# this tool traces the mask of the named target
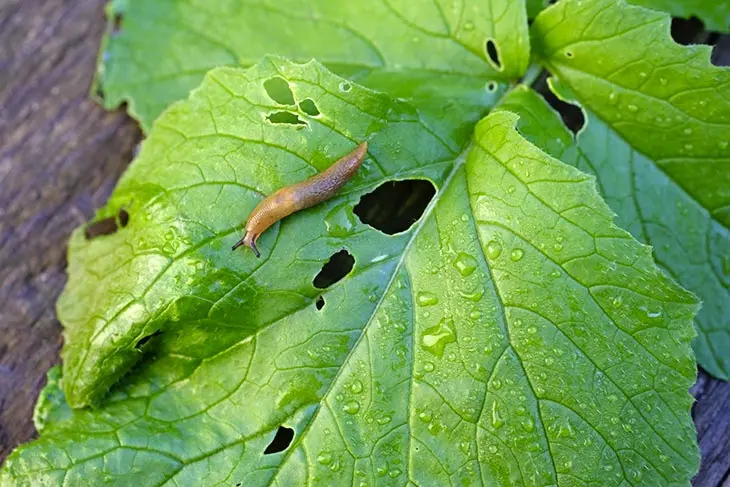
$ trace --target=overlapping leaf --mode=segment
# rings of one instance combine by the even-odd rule
[[[460,2],[445,1],[380,0],[373,2],[343,2],[336,0],[299,1],[239,0],[158,1],[130,0],[124,4],[112,3],[111,17],[121,16],[121,28],[105,42],[99,81],[109,108],[128,100],[131,113],[139,119],[144,129],[172,102],[185,98],[189,90],[198,84],[209,69],[224,65],[253,65],[264,55],[277,54],[302,62],[315,58],[335,72],[368,86],[408,100],[423,111],[432,113],[437,124],[446,113],[450,130],[458,131],[464,140],[470,138],[473,126],[491,104],[490,100],[500,89],[498,83],[520,77],[530,58],[525,3],[508,0],[467,0]],[[487,43],[493,41],[497,56],[497,64],[487,55]]]
[[[42,437],[12,454],[2,473],[2,482],[22,485],[106,483],[121,485],[401,485],[410,480],[419,485],[569,485],[575,479],[602,485],[685,485],[696,470],[698,458],[689,411],[695,367],[690,345],[696,300],[655,268],[649,250],[612,224],[612,214],[596,192],[592,178],[546,155],[517,134],[515,114],[497,110],[477,125],[472,145],[462,149],[430,130],[411,107],[338,78],[314,62],[302,66],[274,58],[247,70],[215,69],[190,99],[168,110],[155,125],[140,154],[121,181],[103,215],[127,208],[130,223],[113,234],[86,241],[78,231],[72,241],[69,285],[58,309],[68,331],[63,380],[68,398],[78,406],[104,390],[136,356],[148,355],[99,408],[70,411],[59,400],[52,382],[37,413]],[[364,138],[371,144],[364,170],[335,199],[285,220],[262,237],[263,259],[228,249],[238,236],[239,220],[267,192],[319,170]],[[360,223],[351,212],[359,196],[384,180],[407,177],[428,178],[439,190],[422,218],[408,231],[390,237]],[[324,306],[318,310],[312,278],[329,254],[345,247],[357,260],[351,275],[323,293]],[[321,115],[276,105],[264,85],[274,76],[286,80],[296,103],[312,99]],[[281,423],[294,430],[294,443],[282,453],[263,453]],[[272,110],[288,109],[307,125],[271,124],[266,118]],[[162,330],[138,350],[139,339]]]
[[[730,0],[629,0],[634,4],[667,12],[676,17],[689,18],[696,17],[703,21],[707,29],[722,32],[730,32]]]
[[[654,247],[655,258],[662,268],[703,299],[703,307],[696,319],[699,335],[695,346],[699,363],[712,374],[727,379],[730,375],[730,196],[730,69],[710,66],[708,46],[681,47],[669,38],[669,18],[662,14],[610,0],[597,0],[593,2],[563,2],[543,12],[533,26],[533,44],[549,68],[566,86],[557,91],[567,98],[574,96],[585,109],[587,124],[577,141],[579,152],[576,161],[578,167],[596,174],[604,197],[619,215],[621,225],[638,238]]]

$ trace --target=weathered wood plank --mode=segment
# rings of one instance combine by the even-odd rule
[[[17,445],[33,437],[32,409],[48,368],[57,362],[61,342],[60,327],[55,318],[54,303],[65,282],[65,245],[71,231],[93,215],[94,209],[102,205],[131,157],[140,135],[136,125],[122,113],[106,113],[86,96],[95,68],[98,44],[104,28],[103,9],[105,0],[0,0],[0,462]],[[726,485],[730,468],[730,384],[714,380],[702,372],[693,392],[697,400],[693,412],[703,456],[703,464],[694,484],[703,487]],[[730,61],[730,38],[724,38],[717,59]]]

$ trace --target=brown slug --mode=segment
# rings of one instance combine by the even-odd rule
[[[256,242],[260,235],[276,222],[297,211],[311,207],[334,196],[341,188],[356,172],[361,165],[367,152],[367,142],[361,142],[354,150],[337,161],[325,170],[301,182],[280,189],[263,200],[257,205],[248,218],[245,227],[245,236],[232,247],[232,251],[243,245],[249,246],[257,257],[261,257]]]

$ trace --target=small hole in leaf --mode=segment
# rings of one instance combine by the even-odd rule
[[[267,93],[272,100],[281,105],[294,105],[295,103],[294,97],[287,81],[280,77],[274,77],[264,82],[264,87]]]
[[[720,37],[718,33],[706,31],[703,24],[699,19],[693,17],[689,19],[672,18],[671,29],[671,35],[674,41],[682,45],[701,44],[714,45]]]
[[[280,426],[277,431],[274,438],[264,451],[264,454],[272,454],[281,452],[285,450],[289,447],[294,437],[294,430],[285,426]]]
[[[499,70],[503,69],[502,68],[501,62],[496,44],[492,39],[488,39],[485,46],[486,52],[490,60],[495,67]]]
[[[114,14],[112,26],[112,34],[117,34],[121,31],[123,18],[123,14],[119,12],[118,12]]]
[[[565,51],[565,56],[568,58],[572,58],[574,57],[574,53],[571,51]]]
[[[340,90],[344,92],[348,92],[350,91],[352,87],[350,83],[346,82],[342,82],[340,85]]]
[[[575,105],[561,101],[548,87],[542,93],[546,100],[560,115],[565,125],[573,134],[577,134],[582,129],[585,124],[585,118],[582,110]]]
[[[270,114],[267,118],[271,123],[279,124],[302,125],[306,125],[306,122],[302,120],[295,114],[291,112],[283,111],[275,112]]]
[[[486,86],[486,90],[491,93],[497,92],[496,91],[498,86],[496,82],[492,81],[489,81]]]
[[[334,284],[344,278],[353,269],[355,261],[354,257],[346,250],[342,249],[331,256],[329,260],[323,265],[320,271],[315,277],[312,284],[317,288],[324,289]]]
[[[384,233],[391,235],[406,231],[420,218],[436,192],[436,188],[430,181],[418,179],[397,181],[388,181],[380,185],[373,191],[362,196],[353,211],[362,222]]]
[[[115,233],[118,229],[126,226],[129,221],[129,214],[126,210],[121,209],[117,216],[105,218],[101,220],[92,223],[87,226],[85,230],[85,238],[88,240],[104,235],[109,235]]]
[[[308,98],[302,100],[299,105],[300,109],[309,115],[315,117],[321,114],[318,108],[312,99]]]
[[[146,344],[153,338],[162,334],[162,330],[158,330],[153,333],[142,338],[135,344],[135,348],[139,350],[143,348],[145,344]]]
[[[321,296],[319,296],[316,301],[315,304],[317,310],[321,310],[324,306],[325,305],[325,301],[323,297]]]

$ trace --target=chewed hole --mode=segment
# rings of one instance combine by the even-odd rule
[[[342,82],[339,87],[341,91],[345,92],[349,92],[350,91],[352,87],[350,83],[346,82]]]
[[[295,105],[294,97],[287,81],[280,77],[274,77],[264,82],[264,87],[270,98],[278,104],[283,105]]]
[[[495,67],[499,70],[503,69],[502,68],[501,62],[496,44],[492,39],[488,39],[486,42],[485,48],[487,55],[489,59]]]
[[[120,12],[116,12],[112,20],[112,34],[117,34],[121,31],[123,18],[123,14]]]
[[[307,99],[302,100],[299,104],[300,109],[309,115],[315,117],[321,114],[318,108],[313,100],[309,98],[305,98]]]
[[[719,33],[706,31],[703,24],[699,19],[693,17],[689,19],[672,18],[671,27],[671,35],[674,41],[682,45],[698,44],[702,44],[715,45],[720,37]]]
[[[313,285],[317,288],[324,289],[338,282],[351,272],[354,266],[355,260],[353,256],[346,250],[342,249],[331,256],[329,260],[323,265],[320,271],[313,280]]]
[[[294,437],[294,430],[285,426],[280,426],[271,442],[266,448],[264,452],[265,455],[277,453],[284,451],[289,447]]]
[[[319,296],[316,301],[315,304],[317,310],[321,310],[324,306],[325,305],[325,301],[323,297],[321,296]]]
[[[162,330],[158,330],[153,333],[144,337],[137,341],[136,345],[135,343],[135,348],[139,350],[143,348],[145,344],[146,344],[153,338],[162,334]]]
[[[564,53],[564,55],[568,58],[572,58],[574,57],[574,53],[572,51],[566,50]]]
[[[100,236],[113,234],[120,228],[126,227],[129,221],[129,213],[122,208],[116,216],[106,218],[92,223],[87,226],[84,233],[87,240],[93,239]]]
[[[496,91],[498,86],[496,82],[492,81],[491,81],[486,84],[486,90],[491,93],[497,92]]]
[[[275,112],[266,117],[271,123],[280,124],[302,125],[306,125],[306,122],[302,120],[295,114],[291,112],[283,111],[278,111],[280,112]]]
[[[362,196],[353,211],[362,222],[384,233],[391,235],[403,232],[411,228],[414,223],[420,219],[429,203],[436,193],[436,189],[431,181],[419,179],[408,179],[410,180],[392,181],[384,182],[373,191]]]
[[[546,100],[560,115],[565,125],[573,134],[577,134],[582,129],[585,124],[585,117],[583,112],[578,106],[562,101],[548,88],[541,92]]]

